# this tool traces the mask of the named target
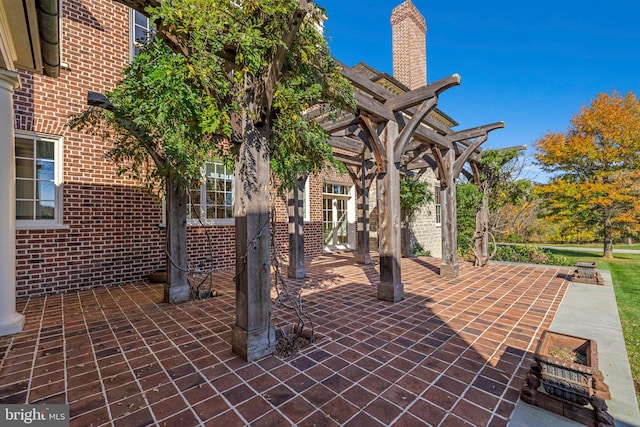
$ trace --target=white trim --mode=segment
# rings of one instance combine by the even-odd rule
[[[343,182],[338,182],[330,180],[325,180],[322,184],[322,229],[323,251],[326,253],[335,250],[345,250],[355,247],[355,218],[356,214],[355,185]],[[346,232],[347,244],[326,245],[324,240],[325,238],[324,232],[325,218],[325,199],[346,201],[346,216],[347,228]],[[324,192],[324,185],[336,185],[344,187],[348,189],[348,193],[344,194],[329,192]],[[337,218],[337,211],[336,204],[332,201],[332,211],[333,227],[336,226],[335,222]]]
[[[195,219],[187,219],[187,226],[191,227],[198,226],[211,227],[226,226],[235,225],[235,218],[225,218],[223,219],[211,219],[204,221],[200,222],[199,220]]]
[[[337,199],[349,199],[354,196],[352,195],[353,189],[353,184],[346,183],[327,180],[328,181],[323,181],[322,194],[324,196],[330,196]],[[336,193],[330,192],[324,192],[324,184],[334,185],[338,185],[340,186],[349,188],[349,193],[345,194]]]
[[[304,198],[304,221],[309,222],[311,221],[310,216],[310,210],[311,212],[310,205],[310,185],[309,183],[310,179],[309,175],[307,175],[305,183]]]
[[[34,71],[39,73],[43,73],[43,60],[41,50],[40,38],[37,11],[35,1],[30,2],[26,2],[26,12],[28,16],[31,41],[33,52],[33,56],[35,61],[34,68],[29,71]]]
[[[142,15],[146,18],[147,24],[145,30],[148,34],[146,35],[151,35],[153,27],[150,22],[149,18],[145,16],[140,12],[136,11],[135,9],[129,8],[129,54],[130,62],[133,62],[134,57],[136,56],[135,53],[136,46],[135,30],[136,29],[135,18],[135,14],[138,13]],[[155,32],[154,28],[153,32]]]
[[[59,0],[58,6],[59,6],[58,14],[59,18],[58,20],[59,26],[59,42],[58,46],[59,54],[59,59],[60,67],[64,69],[69,69],[70,67],[68,63],[64,60],[63,51],[64,34],[63,17],[63,2],[66,0]]]
[[[65,224],[53,225],[34,224],[32,225],[22,225],[19,223],[26,220],[17,220],[16,230],[70,230],[70,226]],[[34,223],[37,221],[30,221]]]
[[[14,130],[14,148],[15,146],[15,138],[20,137],[38,139],[53,142],[55,143],[54,164],[54,177],[55,195],[54,220],[24,220],[16,219],[16,229],[24,230],[25,229],[61,229],[66,228],[63,222],[63,207],[64,203],[63,196],[63,173],[64,169],[63,164],[63,137],[61,136],[29,131]],[[16,203],[15,198],[13,203]]]
[[[135,10],[129,7],[129,27],[128,32],[129,38],[128,42],[129,48],[129,62],[132,62],[134,58],[134,50],[135,46],[134,33],[134,24],[135,18],[134,16]]]
[[[4,64],[4,68],[10,71],[15,71],[15,67],[14,63],[17,59],[17,55],[7,16],[4,6],[4,2],[0,1],[0,54],[2,61],[0,65]]]
[[[16,71],[0,69],[0,85],[1,83],[0,89],[6,89],[10,91],[10,96],[13,97],[13,91],[21,87],[21,83],[19,75]],[[13,116],[11,113],[11,120],[13,123]]]

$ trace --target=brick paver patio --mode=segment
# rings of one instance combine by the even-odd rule
[[[373,266],[356,266],[350,254],[316,258],[309,268],[309,278],[297,284],[308,286],[304,302],[314,321],[319,340],[286,360],[273,356],[248,364],[232,353],[230,344],[235,302],[231,271],[216,275],[219,297],[172,306],[162,303],[163,286],[141,283],[18,301],[18,309],[26,315],[25,331],[15,336],[0,338],[0,403],[69,403],[73,426],[99,425],[225,426],[370,426],[389,425],[410,426],[507,425],[540,334],[549,326],[566,289],[565,272],[557,269],[496,264],[482,270],[463,264],[459,278],[446,280],[437,275],[439,260],[425,257],[402,260],[405,300],[395,304],[376,300],[377,269]]]

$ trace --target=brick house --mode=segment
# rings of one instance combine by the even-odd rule
[[[15,277],[3,278],[3,286],[11,288],[6,295],[26,297],[108,285],[120,285],[144,279],[151,272],[163,267],[165,234],[162,202],[140,188],[137,182],[118,175],[116,166],[104,157],[109,145],[98,138],[73,131],[65,126],[70,115],[86,109],[88,91],[104,93],[112,88],[137,50],[136,42],[148,28],[148,19],[111,0],[31,0],[26,2],[38,8],[46,1],[53,2],[60,11],[58,34],[58,68],[51,74],[41,62],[30,66],[3,54],[1,66],[11,74],[10,80],[3,73],[2,135],[3,163],[9,158],[14,165],[3,173],[10,173],[15,168],[15,177],[6,176],[5,183],[15,181],[15,188],[4,195],[14,206],[1,211],[2,222],[10,223],[0,236],[15,234],[15,253],[6,247],[2,257],[16,261],[2,266],[4,271],[15,270]],[[233,267],[235,261],[232,198],[233,172],[213,161],[203,170],[207,182],[194,193],[193,207],[204,219],[205,227],[199,226],[194,218],[188,232],[190,265],[194,267],[220,269]],[[328,172],[307,180],[304,197],[305,209],[305,256],[320,256],[324,250],[355,248],[355,206],[353,186],[348,176]],[[359,69],[381,84],[394,86],[400,92],[426,84],[426,26],[423,18],[409,0],[393,10],[394,71],[398,80],[363,65]],[[425,208],[414,225],[414,239],[436,256],[440,253],[437,205]],[[287,254],[288,230],[285,199],[278,197],[276,205],[276,241],[281,254]],[[8,10],[10,0],[0,0],[0,25],[16,11]],[[3,42],[12,38],[8,31],[0,26]],[[425,178],[435,187],[435,176],[426,174]],[[13,35],[21,34],[22,27],[13,26]],[[448,117],[436,111],[449,124],[453,123]]]

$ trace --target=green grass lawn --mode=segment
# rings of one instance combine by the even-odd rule
[[[553,247],[577,247],[594,248],[603,249],[603,243],[576,244],[578,243],[563,243],[559,244],[553,243],[547,244],[538,244],[536,245],[544,247],[548,246]],[[613,244],[614,249],[629,249],[640,250],[640,244],[634,244],[630,245],[626,244]]]
[[[612,275],[614,289],[625,340],[638,400],[640,403],[640,254],[615,254],[614,259],[608,260],[602,258],[599,254],[587,252],[562,250],[549,250],[549,252],[569,258],[571,265],[577,261],[596,262],[597,268],[610,270]]]

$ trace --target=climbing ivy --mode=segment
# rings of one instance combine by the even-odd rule
[[[427,182],[421,182],[412,175],[406,175],[400,182],[400,205],[403,210],[408,213],[407,221],[412,221],[417,210],[426,204],[433,202],[433,194],[428,187]]]

